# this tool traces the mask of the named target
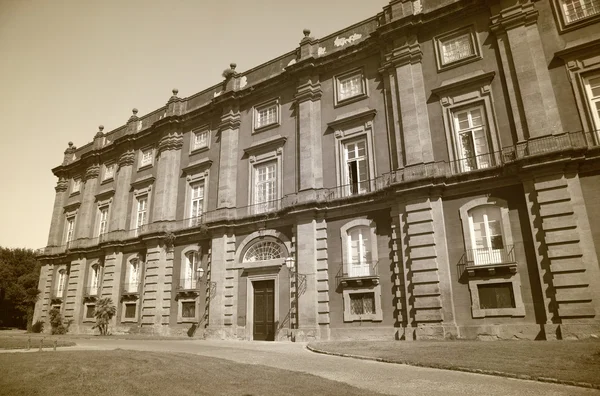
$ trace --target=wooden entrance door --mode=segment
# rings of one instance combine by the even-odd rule
[[[274,341],[274,280],[266,280],[264,281],[257,281],[253,282],[254,291],[253,338],[255,340]]]

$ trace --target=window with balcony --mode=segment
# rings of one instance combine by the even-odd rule
[[[100,284],[101,276],[101,267],[98,262],[90,267],[90,271],[89,292],[89,296],[97,296],[99,293]]]
[[[492,165],[492,160],[488,143],[484,111],[482,105],[454,111],[453,117],[455,134],[456,149],[458,161],[458,168],[464,172],[480,169],[487,168]]]
[[[253,179],[254,183],[253,209],[255,214],[268,212],[277,209],[278,188],[277,161],[269,161],[254,165]]]
[[[67,277],[67,273],[66,269],[62,268],[57,271],[56,275],[55,286],[55,297],[60,299],[63,298],[64,293],[66,286]]]
[[[336,106],[341,105],[359,100],[367,97],[367,92],[366,83],[362,69],[358,69],[356,70],[352,70],[346,73],[334,77],[334,88],[335,102]]]
[[[344,156],[345,168],[343,184],[347,187],[345,192],[347,196],[365,193],[370,191],[367,146],[367,142],[365,138],[344,143]]]
[[[594,73],[584,78],[585,93],[593,123],[593,128],[595,133],[596,141],[600,143],[600,73]]]
[[[197,284],[197,272],[199,268],[199,253],[196,251],[191,251],[186,253],[183,262],[183,266],[181,275],[180,288],[186,290],[192,290],[196,288]]]
[[[521,281],[515,254],[508,206],[506,200],[490,197],[474,198],[459,208],[462,223],[465,246],[465,251],[458,265],[461,282],[467,283],[471,294],[471,304],[473,318],[499,316],[525,316],[525,310],[521,293]]]
[[[202,222],[202,214],[204,210],[204,194],[205,196],[204,187],[204,180],[200,180],[202,181],[195,182],[189,185],[190,192],[189,213],[188,219],[189,217],[190,226],[196,226]]]
[[[269,128],[274,126],[279,125],[279,99],[275,99],[268,102],[263,103],[254,107],[254,131],[258,131]]]
[[[75,221],[75,216],[71,216],[66,219],[65,243],[68,244],[74,239]]]
[[[102,236],[104,234],[108,232],[108,219],[109,209],[108,205],[106,206],[101,207],[97,210],[99,211],[98,216],[98,236]]]
[[[141,274],[141,260],[138,258],[132,258],[128,264],[127,274],[125,286],[125,291],[129,293],[139,293],[139,286]]]
[[[146,195],[136,197],[136,228],[138,229],[142,226],[148,223],[148,199],[147,195]]]
[[[478,43],[476,37],[474,26],[469,26],[443,34],[434,38],[435,44],[435,48],[438,70],[442,70],[476,60],[481,58]]]

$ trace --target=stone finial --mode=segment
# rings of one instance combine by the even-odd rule
[[[136,121],[138,120],[137,113],[138,113],[138,109],[137,108],[133,108],[132,110],[132,114],[129,119],[128,122]]]
[[[66,154],[74,153],[76,151],[76,147],[72,144],[74,143],[70,141],[69,143],[68,141],[68,147],[65,151],[65,155]]]
[[[235,63],[230,63],[230,68],[231,70],[235,70],[237,66],[237,64]]]
[[[310,30],[305,28],[303,31],[304,36],[301,41],[300,43],[310,42],[310,41],[314,40],[314,38],[310,36],[311,31]]]
[[[173,89],[172,90],[173,96],[177,96],[178,92],[178,90],[179,89],[175,88]]]
[[[179,92],[177,88],[173,88],[175,89],[172,89],[172,94],[173,94],[170,98],[168,102],[169,103],[174,101],[179,100],[178,95],[177,97],[178,92]]]
[[[310,33],[311,33],[310,29],[305,28],[303,31],[303,33],[305,37],[309,37]]]
[[[224,70],[222,74],[222,77],[226,80],[228,80],[236,74],[235,69],[237,66],[237,64],[235,63],[230,63],[230,68]]]
[[[98,130],[98,131],[95,136],[94,138],[100,138],[104,136],[103,131],[104,127],[103,125],[99,125]]]

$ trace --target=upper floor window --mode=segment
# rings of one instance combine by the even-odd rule
[[[362,70],[354,70],[344,74],[335,77],[335,94],[336,104],[342,104],[346,101],[351,99],[364,97],[367,93],[366,89],[366,85]]]
[[[472,250],[471,257],[475,265],[484,265],[488,264],[501,263],[506,261],[505,239],[503,235],[502,215],[499,207],[491,205],[486,205],[471,209],[468,213],[468,217]]]
[[[66,243],[71,242],[74,238],[75,217],[73,216],[67,218],[66,229],[66,236],[65,241]]]
[[[147,209],[148,197],[146,196],[140,196],[138,197],[137,198],[137,209],[136,224],[136,228],[138,228],[145,224],[147,224],[148,219],[147,218]]]
[[[348,236],[347,241],[348,245],[347,250],[348,255],[346,268],[347,276],[353,277],[366,276],[371,275],[372,260],[371,243],[371,229],[367,226],[359,226],[348,230]]]
[[[128,275],[127,280],[126,291],[131,292],[137,292],[139,285],[141,268],[141,262],[138,258],[134,258],[129,261]]]
[[[600,0],[560,0],[560,3],[566,24],[573,23],[587,18],[595,15],[600,14]]]
[[[593,122],[594,129],[596,133],[596,138],[600,141],[600,73],[597,73],[584,78],[585,91],[591,115]]]
[[[104,207],[99,208],[99,224],[98,235],[102,235],[106,233],[108,230],[108,216],[109,210],[108,206],[104,206]]]
[[[254,192],[254,205],[255,213],[261,213],[276,209],[278,195],[277,176],[277,161],[269,161],[254,165],[254,183],[255,187]]]
[[[201,218],[203,212],[204,202],[204,181],[200,181],[190,185],[190,209],[189,218],[194,226]]]
[[[192,151],[207,148],[209,144],[209,130],[205,129],[201,129],[203,130],[194,131],[192,137],[193,141],[192,142]]]
[[[364,193],[369,191],[369,174],[368,165],[367,142],[365,138],[344,143],[344,152],[345,170],[343,183],[347,188],[347,195],[352,195]]]
[[[74,178],[72,184],[71,194],[80,192],[81,188],[81,179],[77,178]]]
[[[475,34],[474,27],[469,26],[435,37],[435,48],[437,65],[439,70],[481,58]]]
[[[280,100],[276,99],[257,106],[254,109],[254,129],[257,130],[270,126],[279,124],[279,101]]]
[[[114,178],[115,164],[113,163],[109,164],[106,164],[104,170],[104,175],[103,180],[108,180]]]
[[[278,259],[284,256],[281,245],[273,240],[266,240],[264,241],[260,241],[251,246],[245,253],[243,261],[246,262],[252,262]]]
[[[142,149],[140,155],[140,159],[139,168],[147,166],[152,165],[153,159],[153,149],[151,148],[145,148],[147,149]]]
[[[180,286],[184,289],[194,289],[196,286],[196,274],[198,269],[199,261],[198,252],[193,251],[186,254],[185,257],[184,264]]]
[[[461,171],[469,171],[477,169],[487,168],[491,166],[491,160],[486,128],[484,112],[482,105],[455,111],[453,115],[455,134],[456,147],[459,166]]]
[[[91,266],[90,279],[90,295],[96,295],[98,294],[98,290],[100,283],[100,278],[101,268],[99,264],[95,264]]]

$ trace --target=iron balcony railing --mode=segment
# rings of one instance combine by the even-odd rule
[[[506,165],[522,159],[566,150],[592,148],[600,145],[600,130],[590,132],[577,132],[546,136],[529,140],[504,148],[500,151],[449,161],[441,161],[407,167],[389,172],[375,178],[345,185],[317,190],[307,200],[327,203],[377,192],[397,184],[433,178],[447,177],[486,170]],[[204,213],[197,217],[178,220],[153,222],[131,230],[118,230],[109,232],[94,238],[81,238],[60,246],[49,246],[36,250],[36,254],[45,255],[61,254],[68,250],[89,248],[103,243],[116,242],[138,238],[145,234],[157,232],[169,232],[197,228],[213,222],[238,220],[251,217],[271,214],[294,206],[307,198],[300,200],[302,193],[293,193],[276,200],[242,207],[230,208],[221,208]]]
[[[458,271],[460,276],[467,270],[473,270],[478,267],[491,267],[499,265],[513,264],[515,262],[514,245],[507,245],[500,248],[487,248],[469,249],[465,251],[458,263]]]
[[[99,295],[99,287],[97,286],[89,286],[84,288],[84,296],[89,297],[95,297]]]
[[[132,294],[139,293],[140,283],[142,282],[138,281],[136,282],[124,282],[122,285],[122,292],[125,294]]]
[[[340,266],[338,272],[336,276],[336,286],[341,285],[339,284],[348,280],[357,280],[367,278],[373,278],[379,276],[378,269],[378,261],[363,261],[365,260],[339,264]]]
[[[179,279],[179,283],[177,288],[180,290],[195,290],[198,288],[199,284],[196,277],[188,276],[187,277],[183,277]]]
[[[62,299],[64,296],[64,288],[62,289],[52,288],[51,291],[51,298],[54,299]]]

